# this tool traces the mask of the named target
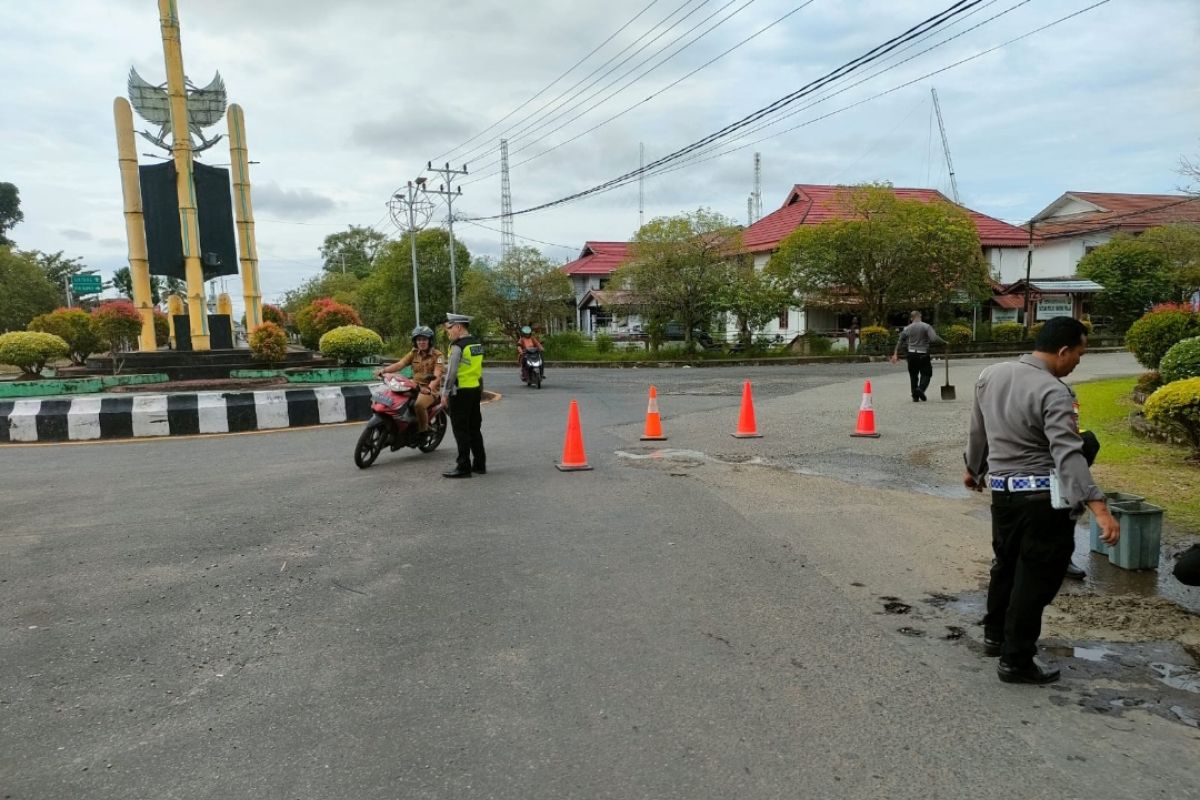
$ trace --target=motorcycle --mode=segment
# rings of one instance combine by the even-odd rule
[[[544,377],[544,364],[542,350],[528,349],[521,352],[521,375],[523,382],[527,385],[535,385],[539,390]]]
[[[445,435],[448,424],[446,412],[439,399],[428,411],[430,429],[424,433],[419,432],[413,406],[420,392],[419,384],[398,374],[383,375],[383,391],[372,394],[372,416],[357,441],[354,457],[355,464],[361,469],[370,468],[385,446],[395,451],[403,447],[411,447],[428,454],[437,449]]]

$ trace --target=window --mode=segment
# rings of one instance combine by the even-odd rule
[[[789,314],[790,310],[788,307],[784,307],[779,311],[778,326],[781,330],[787,330],[789,327]]]

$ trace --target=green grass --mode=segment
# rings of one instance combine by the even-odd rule
[[[1200,466],[1186,460],[1189,454],[1187,448],[1144,439],[1133,434],[1128,422],[1129,415],[1138,408],[1130,397],[1136,382],[1136,378],[1122,378],[1078,384],[1074,387],[1080,403],[1081,426],[1095,432],[1101,442],[1101,449],[1093,469],[1093,476],[1105,491],[1121,491],[1145,496],[1147,501],[1166,509],[1166,517],[1172,530],[1163,533],[1170,538],[1171,533],[1200,534]]]

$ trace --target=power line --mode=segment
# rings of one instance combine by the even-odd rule
[[[513,233],[516,238],[548,246],[556,247],[576,252],[580,250],[579,246],[570,246],[542,240]],[[456,217],[457,220],[494,233],[504,233],[500,229],[487,226],[473,220],[462,217]]]
[[[440,160],[459,150],[487,133],[535,100],[586,61],[657,4],[661,0],[651,0],[651,2],[598,45],[548,84],[518,106],[467,140],[437,156],[432,160]]]

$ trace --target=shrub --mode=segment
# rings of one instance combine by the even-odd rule
[[[1164,383],[1161,373],[1156,370],[1150,370],[1140,375],[1137,380],[1136,389],[1141,392],[1147,394],[1151,393],[1162,386]]]
[[[1170,383],[1156,390],[1147,400],[1144,407],[1146,418],[1150,421],[1174,429],[1184,436],[1191,446],[1195,455],[1200,456],[1200,377],[1194,377]]]
[[[296,314],[294,322],[305,348],[319,348],[320,337],[338,327],[349,326],[361,326],[362,322],[357,312],[352,307],[329,298],[318,298]]]
[[[612,351],[614,343],[614,341],[612,337],[606,334],[600,334],[595,338],[596,349],[597,353],[604,354]]]
[[[100,348],[102,344],[91,315],[81,309],[71,308],[60,308],[50,313],[37,316],[29,323],[28,330],[51,334],[59,337],[66,342],[69,349],[68,356],[73,363],[82,365],[90,354]]]
[[[287,353],[287,337],[282,327],[272,322],[265,322],[253,330],[248,337],[249,346],[253,357],[257,360],[276,363],[284,361]]]
[[[25,332],[18,331],[0,334],[0,363],[12,365],[22,369],[26,374],[39,375],[47,362],[53,359],[66,357],[70,351],[67,341],[58,336],[50,333],[29,331]]]
[[[942,336],[951,346],[958,346],[968,344],[972,341],[972,332],[970,327],[960,324],[955,324],[950,326]]]
[[[289,320],[288,315],[283,309],[275,305],[269,304],[263,304],[261,308],[262,318],[264,322],[270,322],[275,324],[282,328],[286,328]]]
[[[347,364],[354,364],[367,357],[380,354],[383,349],[383,340],[375,331],[356,325],[345,325],[326,332],[319,341],[319,349],[324,354],[338,359]]]
[[[992,331],[993,325],[989,322],[979,322],[975,328],[975,341],[982,342],[989,342],[993,340],[993,335]]]
[[[1172,307],[1157,307],[1133,323],[1126,334],[1126,345],[1142,365],[1150,369],[1158,369],[1161,359],[1175,344],[1185,339],[1200,335],[1200,315]]]
[[[994,341],[1010,343],[1022,341],[1024,337],[1024,329],[1021,324],[1013,322],[997,323],[992,326],[992,337]]]
[[[98,335],[111,352],[130,349],[140,332],[142,323],[141,315],[130,300],[117,300],[103,303],[92,310],[92,316]]]
[[[549,335],[542,340],[546,355],[561,358],[571,352],[580,350],[585,347],[584,338],[578,331],[566,331]]]
[[[824,356],[829,355],[833,347],[833,343],[829,338],[813,333],[807,333],[805,337],[809,354],[815,356]]]
[[[1182,340],[1171,347],[1161,359],[1159,368],[1164,383],[1170,383],[1188,378],[1200,377],[1200,336]]]
[[[157,347],[163,347],[169,343],[171,333],[169,316],[165,313],[157,310],[153,312],[154,320],[155,342]]]
[[[1029,337],[1032,341],[1037,337],[1045,326],[1045,322],[1037,322],[1029,327]]]
[[[888,328],[881,326],[867,326],[862,328],[860,332],[859,351],[866,353],[883,353],[893,341],[893,334]]]

